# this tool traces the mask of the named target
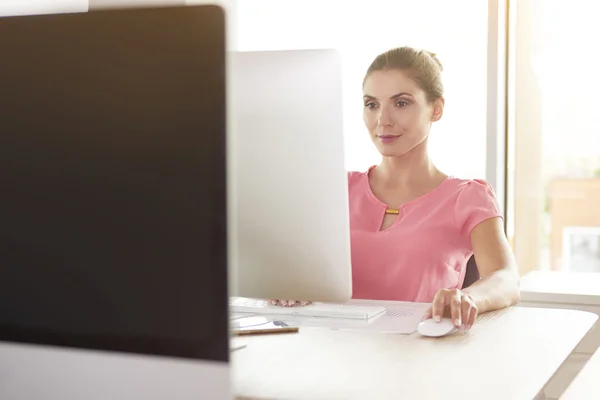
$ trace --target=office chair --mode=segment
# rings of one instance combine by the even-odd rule
[[[480,279],[480,276],[474,255],[473,254],[467,262],[465,276],[463,284],[462,289],[464,289],[468,287]]]

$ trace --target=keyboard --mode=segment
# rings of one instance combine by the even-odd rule
[[[378,306],[363,306],[347,304],[314,303],[303,306],[286,307],[271,304],[264,300],[235,297],[230,299],[230,308],[232,312],[239,313],[281,315],[312,317],[343,318],[346,319],[360,319],[367,320],[377,316],[385,312],[385,308]]]

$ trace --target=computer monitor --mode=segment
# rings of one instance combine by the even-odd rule
[[[229,78],[228,101],[230,108],[228,142],[229,193],[230,287],[232,296],[273,299],[344,302],[351,298],[352,291],[349,222],[348,185],[344,161],[342,106],[342,83],[340,54],[333,50],[229,52]]]
[[[228,398],[230,390],[227,278],[225,40],[224,12],[216,6],[100,11],[88,13],[0,18],[0,274],[0,398],[13,400],[50,399],[183,399]]]

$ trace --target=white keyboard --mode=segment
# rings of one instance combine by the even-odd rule
[[[362,306],[346,304],[315,303],[303,306],[286,307],[274,305],[265,300],[261,300],[237,297],[230,298],[230,308],[232,312],[239,313],[282,315],[288,315],[310,317],[323,317],[353,319],[362,319],[366,320],[379,315],[385,312],[385,308],[378,306]]]

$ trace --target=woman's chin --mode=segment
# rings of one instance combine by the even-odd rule
[[[379,143],[375,142],[375,145],[379,153],[384,157],[401,157],[416,151],[420,148],[419,144],[411,147],[408,143],[385,144],[380,142]]]
[[[392,148],[385,146],[387,147],[382,148],[382,146],[377,146],[378,150],[382,157],[398,157],[402,156],[408,152],[404,149],[400,148]]]

